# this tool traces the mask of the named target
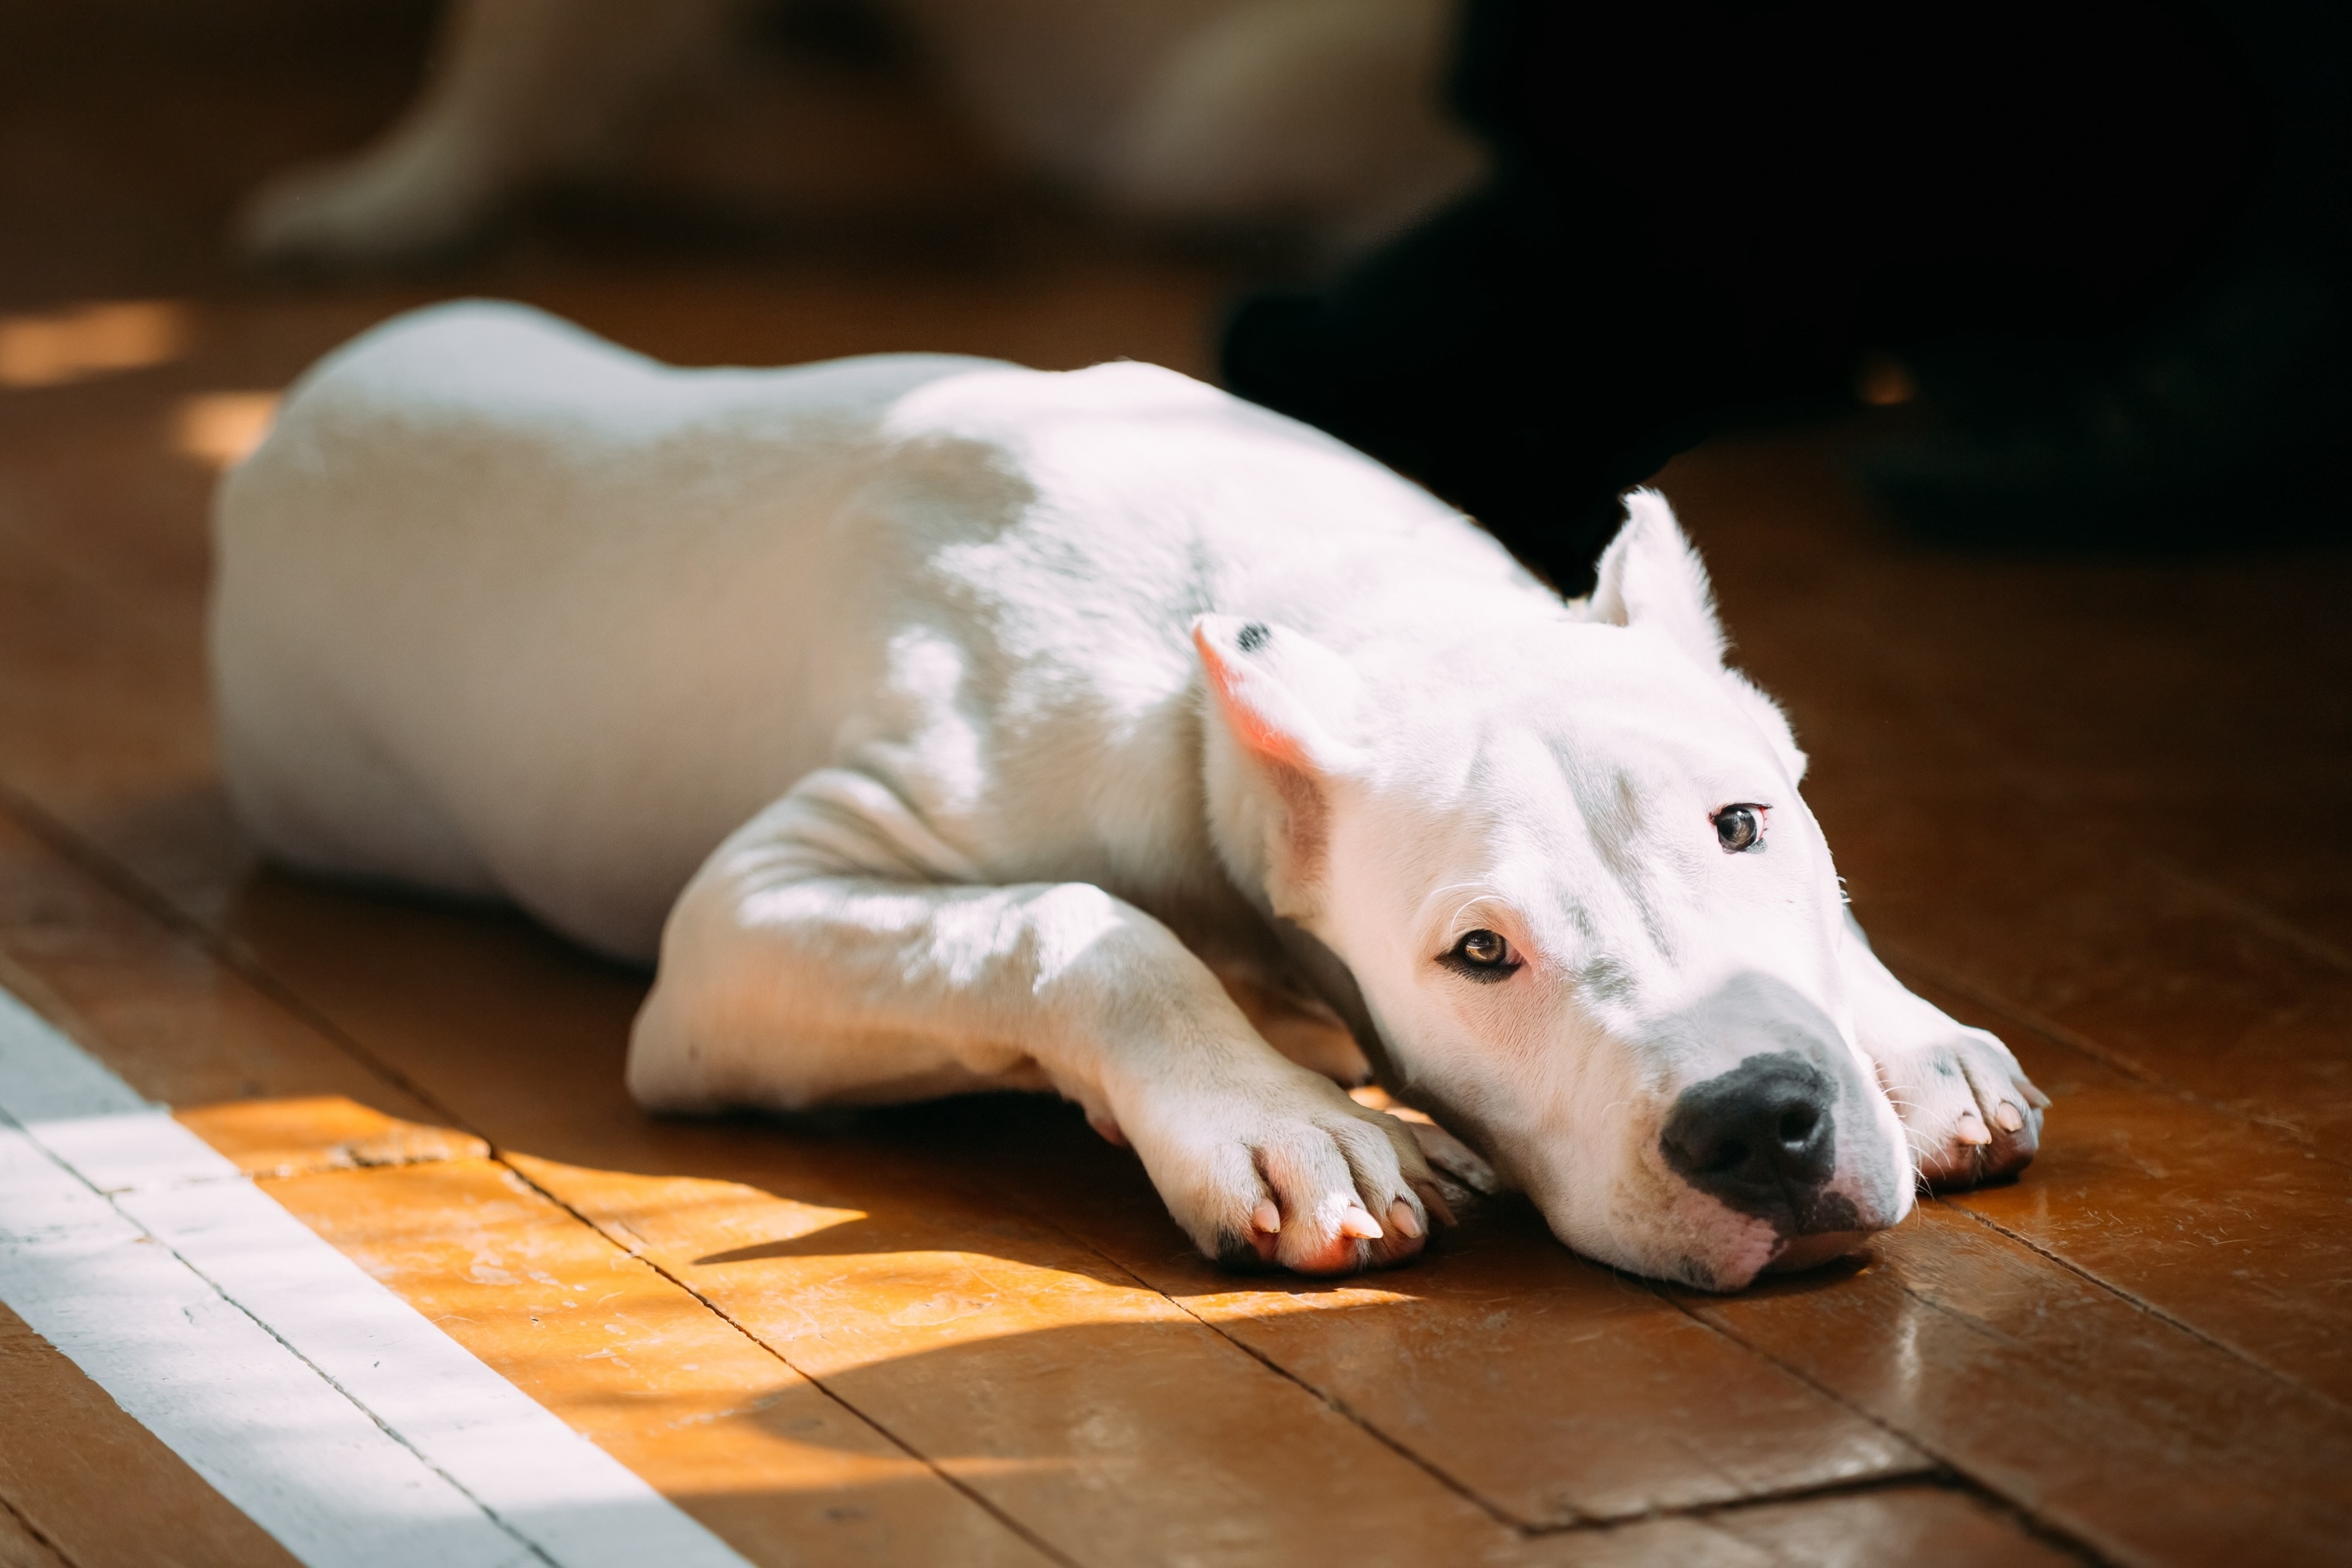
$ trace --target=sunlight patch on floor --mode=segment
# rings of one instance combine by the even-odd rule
[[[171,445],[173,450],[221,471],[234,466],[256,450],[268,435],[278,407],[279,394],[268,391],[218,391],[187,396],[174,404],[171,416]]]
[[[0,315],[0,386],[25,388],[54,385],[117,372],[149,368],[184,356],[192,339],[192,312],[184,303],[166,300],[93,302],[50,313]]]

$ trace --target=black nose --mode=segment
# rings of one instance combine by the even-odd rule
[[[1727,1072],[1687,1089],[1677,1098],[1661,1135],[1661,1152],[1668,1165],[1692,1185],[1737,1211],[1767,1218],[1785,1236],[1853,1227],[1852,1204],[1822,1191],[1835,1169],[1834,1084],[1819,1067],[1792,1051],[1751,1056]]]

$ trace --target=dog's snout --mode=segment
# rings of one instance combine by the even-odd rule
[[[1685,1121],[1677,1141],[1685,1173],[1716,1182],[1743,1182],[1769,1187],[1790,1182],[1814,1184],[1826,1179],[1833,1162],[1823,1154],[1826,1117],[1801,1088],[1787,1092],[1713,1106]]]
[[[1675,1102],[1661,1136],[1661,1152],[1668,1166],[1692,1185],[1739,1212],[1769,1219],[1786,1236],[1845,1226],[1852,1216],[1823,1212],[1845,1206],[1824,1200],[1823,1190],[1835,1170],[1835,1084],[1818,1066],[1791,1051],[1749,1057],[1731,1070],[1685,1089]]]

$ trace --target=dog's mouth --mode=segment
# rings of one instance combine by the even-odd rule
[[[1784,1274],[1801,1272],[1814,1268],[1852,1254],[1864,1245],[1873,1232],[1858,1229],[1798,1235],[1786,1239],[1762,1271],[1768,1274]]]

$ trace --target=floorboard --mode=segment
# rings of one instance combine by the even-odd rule
[[[1456,1189],[1462,1227],[1435,1239],[1436,1266],[1347,1283],[1235,1277],[1205,1262],[1165,1215],[1132,1157],[1101,1143],[1077,1117],[1056,1108],[1010,1103],[988,1114],[937,1117],[935,1134],[992,1176],[992,1188],[1028,1213],[1052,1220],[1240,1345],[1433,1466],[1503,1517],[1531,1528],[1597,1522],[1917,1472],[1927,1463],[1913,1447],[1679,1312],[1643,1283],[1558,1248],[1523,1201],[1488,1202]]]
[[[2020,1568],[2051,1568],[2078,1561],[2073,1552],[2023,1531],[2015,1517],[1962,1491],[1921,1486],[1874,1489],[1852,1495],[1760,1506],[1716,1516],[1717,1527],[1785,1563],[1808,1564],[1814,1568],[1877,1568],[1895,1563],[1908,1568],[1956,1568],[1962,1564],[2006,1563]]]
[[[0,1305],[0,1563],[51,1568],[59,1559],[79,1568],[293,1568],[296,1561],[12,1311]]]
[[[265,1179],[263,1189],[488,1364],[605,1448],[756,1563],[926,1563],[1044,1564],[1049,1558],[739,1329],[520,1178],[511,1168],[487,1160],[459,1158],[385,1169],[316,1172]]]
[[[2117,1562],[2333,1561],[2352,1539],[2352,1419],[2338,1406],[2249,1364],[2224,1348],[2165,1321],[1968,1215],[1938,1204],[1874,1242],[1867,1263],[1752,1289],[1738,1298],[1684,1296],[1688,1310],[1852,1405],[1874,1416],[2050,1528]]]
[[[1945,1196],[1948,1205],[1977,1216],[2203,1337],[2225,1345],[2279,1377],[2352,1408],[2352,1170],[2278,1131],[2132,1077],[2022,1024],[1921,983],[1921,993],[2010,1037],[2041,1082],[2063,1086],[2067,1113],[2063,1136],[2038,1160],[2027,1180]]]
[[[58,1554],[54,1548],[34,1532],[31,1527],[0,1499],[0,1568],[68,1568],[68,1560]]]

